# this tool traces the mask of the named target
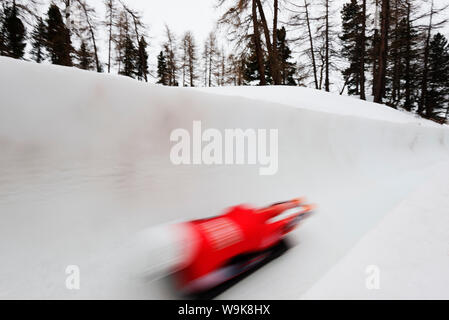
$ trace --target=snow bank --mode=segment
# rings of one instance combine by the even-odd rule
[[[296,87],[292,88],[287,86],[279,87],[272,86],[268,87],[229,87],[197,88],[199,90],[210,93],[214,93],[232,96],[237,96],[268,101],[300,108],[337,114],[355,116],[371,119],[401,123],[416,123],[427,126],[439,127],[439,125],[434,122],[420,118],[411,113],[397,111],[388,106],[364,101],[355,96],[341,96],[337,97],[335,93],[329,93],[324,91],[301,87]]]
[[[428,123],[391,109],[352,99],[301,88],[238,88],[204,89],[169,88],[149,85],[121,77],[104,75],[55,66],[46,66],[0,58],[0,213],[2,221],[0,225],[0,298],[173,298],[163,281],[151,282],[131,278],[125,273],[119,273],[112,267],[117,263],[116,250],[140,229],[157,224],[215,215],[228,206],[244,202],[259,205],[303,195],[319,205],[317,215],[292,235],[296,246],[276,262],[267,266],[225,293],[222,298],[299,298],[342,258],[384,216],[436,171],[435,165],[448,159],[449,132],[446,127]],[[170,132],[177,128],[191,129],[194,120],[201,120],[204,127],[222,130],[228,128],[279,129],[279,172],[272,176],[260,176],[257,165],[227,166],[174,166],[168,158],[172,144],[169,140]],[[78,265],[81,272],[81,290],[66,290],[66,265]]]

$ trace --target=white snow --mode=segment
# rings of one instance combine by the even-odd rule
[[[311,299],[449,299],[449,278],[447,274],[449,267],[449,216],[448,212],[449,204],[449,167],[447,163],[440,166],[439,174],[432,175],[426,182],[406,198],[358,242],[349,252],[346,256],[333,267],[309,290],[301,297]],[[367,266],[375,266],[379,272],[378,290],[373,287],[368,290],[366,286],[367,277],[370,272]]]
[[[429,126],[439,126],[438,124],[418,117],[410,113],[404,112],[398,112],[390,107],[382,104],[368,103],[359,99],[358,97],[341,95],[337,97],[335,93],[328,93],[324,91],[314,90],[311,95],[311,89],[303,87],[293,87],[283,86],[277,87],[273,86],[261,87],[256,86],[250,87],[241,86],[243,87],[225,87],[197,88],[204,92],[257,99],[287,105],[299,108],[345,115],[357,116],[365,118],[402,123],[417,123]]]
[[[0,298],[57,298],[68,299],[91,298],[174,298],[164,280],[156,281],[130,277],[120,256],[122,246],[140,230],[163,223],[216,215],[228,206],[243,203],[262,205],[303,195],[318,204],[317,214],[291,235],[295,246],[275,262],[269,264],[219,297],[232,299],[333,298],[448,298],[449,231],[446,208],[448,196],[449,132],[447,128],[383,106],[304,88],[264,87],[190,89],[153,86],[121,77],[104,75],[67,68],[16,61],[1,57],[0,62],[0,258]],[[279,129],[279,172],[272,176],[259,176],[257,166],[174,166],[170,161],[170,132],[177,128],[191,129],[193,120],[201,120],[204,126],[221,130],[228,128]],[[380,269],[380,289],[374,292],[363,287],[366,265],[377,264]],[[81,290],[68,290],[65,285],[67,265],[79,265],[81,274]]]

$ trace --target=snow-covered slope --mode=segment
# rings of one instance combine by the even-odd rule
[[[249,277],[225,293],[221,298],[302,298],[313,287],[314,297],[330,297],[319,288],[327,288],[339,275],[337,267],[344,257],[358,256],[355,245],[377,226],[389,225],[389,217],[433,176],[441,174],[441,165],[449,162],[449,129],[379,105],[301,88],[243,88],[193,89],[152,86],[121,77],[103,75],[54,66],[45,66],[0,58],[0,216],[0,298],[173,298],[164,281],[151,282],[133,278],[116,269],[118,248],[138,231],[152,225],[213,215],[234,204],[243,203],[262,205],[304,194],[319,206],[317,214],[292,235],[296,245],[287,254]],[[230,128],[279,129],[279,172],[272,176],[260,176],[255,165],[223,166],[175,166],[170,161],[170,132],[177,128],[191,129],[193,120],[201,120],[204,128]],[[404,270],[425,280],[430,267],[449,258],[441,241],[434,241],[439,250],[429,250],[420,262],[424,267]],[[433,228],[438,228],[442,239],[449,233],[441,228],[445,216],[438,212],[416,210],[414,214],[428,223],[428,227],[418,239],[435,235]],[[66,265],[79,265],[81,273],[81,290],[66,290]],[[449,292],[428,287],[422,295],[426,297],[447,297]],[[411,245],[405,235],[396,239],[398,247]],[[431,277],[449,278],[438,267]],[[384,296],[397,296],[395,292],[386,291]],[[437,187],[436,193],[446,191]]]
[[[232,96],[237,96],[255,99],[293,106],[299,108],[336,114],[355,116],[371,119],[396,122],[401,123],[419,123],[428,126],[439,126],[438,124],[415,116],[410,113],[403,112],[399,112],[385,105],[370,103],[361,100],[357,97],[345,96],[338,96],[334,93],[328,93],[324,91],[311,90],[310,88],[298,87],[293,88],[286,86],[277,87],[273,86],[263,87],[243,87],[227,87],[197,88],[199,90],[210,93],[214,93]]]

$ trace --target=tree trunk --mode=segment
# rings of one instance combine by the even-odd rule
[[[379,12],[378,14],[379,8],[379,0],[375,0],[375,7],[374,24],[373,45],[372,43],[373,48],[372,53],[372,94],[374,97],[376,90],[376,82],[378,70],[378,65],[379,49],[380,51],[379,44]]]
[[[315,56],[313,41],[313,39],[311,31],[309,15],[308,8],[308,4],[306,0],[304,0],[304,4],[306,16],[306,20],[308,31],[309,40],[310,46],[311,55],[313,71],[314,76],[315,88],[317,89],[319,88],[318,84],[317,71]]]
[[[340,95],[342,95],[347,85],[349,78],[346,78],[344,83],[343,87],[340,92]]]
[[[122,50],[120,47],[118,50],[118,71],[119,75],[121,72],[121,68],[122,54]],[[119,31],[119,43],[122,43],[123,39],[122,41],[123,33],[123,29],[121,25],[120,24]]]
[[[194,87],[194,74],[193,57],[191,55],[190,51],[189,54],[189,70],[190,86],[193,87]]]
[[[326,5],[325,24],[326,24],[325,29],[325,80],[325,91],[329,92],[329,64],[329,0],[326,0],[325,5]]]
[[[395,32],[394,39],[395,45],[392,49],[392,54],[394,54],[393,74],[392,77],[392,107],[396,107],[397,103],[400,99],[400,80],[401,76],[400,67],[400,61],[398,43],[399,39],[398,35],[399,21],[399,11],[398,0],[395,0],[394,3],[395,8],[394,17],[394,24]]]
[[[65,0],[65,14],[66,26],[69,31],[69,34],[71,34],[72,28],[71,28],[72,26],[70,18],[71,16],[71,0]],[[15,4],[15,1],[14,2]]]
[[[382,10],[381,33],[378,70],[375,81],[376,85],[376,88],[374,96],[374,102],[378,103],[382,103],[382,99],[384,95],[385,91],[386,65],[387,62],[388,40],[389,18],[390,12],[389,0],[382,0]]]
[[[208,63],[208,52],[209,50],[207,46],[207,41],[204,48],[204,57],[203,55],[204,61],[204,87],[207,87],[207,81]]]
[[[405,83],[405,100],[404,107],[407,111],[411,111],[412,106],[411,105],[411,70],[411,64],[410,60],[411,54],[411,35],[410,8],[410,4],[411,3],[407,2],[407,26],[406,45],[405,68],[405,73],[404,77]]]
[[[92,44],[94,49],[94,54],[96,65],[97,72],[101,72],[101,67],[98,56],[98,52],[96,43],[95,34],[93,27],[90,20],[88,9],[85,2],[78,0],[78,2],[82,9],[86,19],[91,37]],[[66,0],[69,5],[70,5],[70,0]]]
[[[428,73],[428,67],[429,53],[430,43],[432,28],[433,8],[434,2],[432,0],[431,5],[431,9],[429,19],[429,24],[427,30],[426,42],[425,47],[424,54],[423,69],[421,87],[421,95],[418,107],[418,113],[422,116],[431,116],[429,110],[425,111],[426,101],[427,97]]]
[[[95,35],[92,27],[90,23],[89,24],[89,28],[91,35],[91,39],[93,44],[94,52],[95,59],[97,72],[101,72],[101,67],[98,56],[98,52],[96,42]]]
[[[140,38],[140,36],[138,30],[138,18],[135,13],[130,10],[129,8],[125,7],[125,9],[131,16],[133,20],[135,34],[136,38],[136,42],[138,45]],[[144,53],[139,50],[139,58],[141,65],[144,65]],[[144,74],[143,74],[145,82],[148,82],[147,74],[144,72]]]
[[[278,0],[274,0],[273,24],[272,39],[273,51],[274,49],[277,53],[277,30],[278,12],[279,8],[278,7]]]
[[[279,66],[277,54],[277,48],[273,48],[270,38],[270,34],[265,16],[262,5],[260,0],[255,0],[257,4],[259,11],[264,32],[268,53],[271,72],[272,77],[275,85],[280,85],[281,81]]]
[[[211,83],[212,67],[212,50],[209,54],[209,67],[208,82],[208,86],[211,87]]]
[[[222,63],[221,68],[222,66],[221,71],[221,86],[224,86],[225,70],[225,58],[224,51],[222,51]]]
[[[186,80],[185,82],[186,76],[186,59],[184,58],[182,70],[182,86],[185,87],[186,85]]]
[[[260,81],[259,85],[266,85],[265,72],[265,66],[263,54],[260,37],[259,27],[259,23],[257,17],[257,5],[255,0],[252,0],[252,16],[254,32],[254,43],[256,51],[256,55],[258,63],[258,68]]]
[[[366,0],[363,0],[362,7],[362,21],[361,42],[361,49],[360,70],[360,99],[365,100],[366,100],[365,89],[365,65],[366,43]]]
[[[112,35],[113,14],[113,11],[112,2],[109,3],[110,6],[109,10],[110,10],[109,29],[108,49],[108,73],[110,73],[111,69],[111,61]]]

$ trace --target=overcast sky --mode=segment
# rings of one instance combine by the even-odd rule
[[[178,40],[188,30],[192,31],[195,37],[196,42],[199,48],[210,32],[214,30],[219,16],[219,10],[215,9],[216,0],[122,0],[131,8],[140,12],[143,17],[143,21],[148,28],[149,48],[150,71],[154,71],[156,63],[156,57],[161,49],[162,44],[165,40],[165,25],[169,26],[172,32],[174,32]],[[89,1],[89,3],[95,7],[99,18],[104,19],[105,11],[103,1],[99,0]],[[101,45],[101,54],[104,62],[106,58],[106,45]],[[106,38],[104,34],[102,38]]]
[[[206,38],[208,33],[214,29],[218,16],[218,12],[213,8],[217,0],[124,0],[130,7],[141,12],[145,22],[149,28],[149,36],[155,42],[154,45],[158,46],[162,43],[166,24],[179,36],[187,30],[191,30],[196,37],[198,42],[202,42]],[[98,11],[104,12],[103,1],[90,1],[90,3],[97,3]],[[102,13],[100,16],[104,16]]]

